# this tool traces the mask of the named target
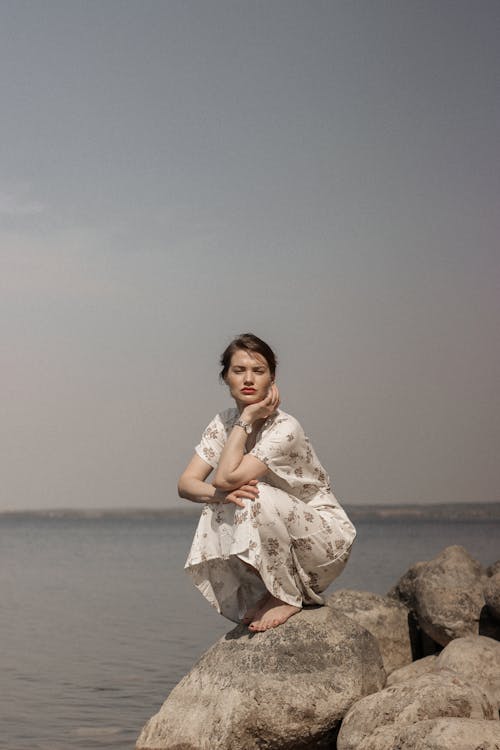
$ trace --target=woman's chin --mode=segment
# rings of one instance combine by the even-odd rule
[[[255,394],[242,394],[237,397],[233,397],[237,404],[243,407],[251,405],[257,403],[262,400],[262,396]]]

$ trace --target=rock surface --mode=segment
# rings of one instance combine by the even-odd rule
[[[406,606],[394,599],[369,592],[342,589],[335,592],[327,598],[326,603],[350,618],[373,634],[377,640],[382,656],[385,670],[387,674],[412,662],[412,654],[409,627],[409,611]]]
[[[483,593],[482,569],[479,563],[471,557],[463,547],[454,545],[446,548],[435,558],[425,563],[417,563],[406,573],[389,593],[399,599],[411,609],[415,611],[420,627],[437,643],[444,646],[455,638],[478,634],[481,612],[485,605]]]
[[[500,750],[500,722],[496,721],[456,718],[438,718],[419,722],[404,727],[396,732],[391,728],[385,728],[379,731],[372,737],[365,740],[360,750]]]
[[[453,670],[466,680],[481,685],[494,696],[498,706],[500,709],[500,642],[484,636],[470,636],[451,641],[436,658],[435,663],[436,670],[441,668]]]
[[[497,703],[500,709],[500,643],[493,639],[482,636],[468,636],[451,641],[439,654],[420,659],[395,671],[387,677],[386,687],[409,681],[421,675],[442,669],[446,669],[454,671],[467,681],[475,683],[483,687]]]
[[[340,590],[329,596],[326,607],[305,609],[277,629],[252,635],[245,626],[238,626],[210,648],[166,700],[159,712],[144,726],[136,746],[137,750],[322,750],[450,750],[500,750],[500,642],[500,608],[500,560],[485,570],[460,546],[448,547],[432,560],[413,564],[386,597],[364,591]]]
[[[449,717],[493,720],[498,718],[497,706],[480,686],[465,680],[456,673],[446,670],[438,670],[421,676],[410,682],[400,683],[357,701],[345,716],[338,736],[337,750],[371,750],[376,747],[391,747],[390,743],[396,741],[397,734],[405,727],[427,719]],[[378,735],[383,736],[384,745],[374,745]]]
[[[398,599],[410,609],[414,609],[414,593],[415,583],[420,574],[424,571],[427,563],[423,561],[419,561],[410,566],[406,572],[402,575],[394,587],[388,592],[388,596]]]
[[[500,570],[485,580],[483,591],[486,605],[491,616],[500,622]]]
[[[407,682],[416,678],[433,670],[436,664],[437,654],[433,654],[415,661],[392,672],[388,677],[386,683],[386,688],[402,682]]]
[[[158,713],[149,720],[141,732],[136,746],[138,750],[271,750],[332,747],[341,720],[352,704],[363,696],[381,689],[386,679],[378,644],[372,634],[330,607],[303,610],[278,628],[254,635],[243,626],[238,626],[210,648],[182,681],[173,690]]]
[[[500,572],[500,560],[496,561],[487,567],[486,571],[486,575],[490,577]]]

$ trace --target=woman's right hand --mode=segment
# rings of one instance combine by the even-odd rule
[[[232,503],[240,507],[245,507],[244,499],[255,500],[259,495],[259,491],[257,486],[258,480],[256,479],[252,479],[239,487],[227,492],[217,491],[214,497],[214,502],[222,502],[223,504]]]

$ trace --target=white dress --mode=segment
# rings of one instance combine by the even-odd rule
[[[299,607],[305,604],[324,604],[324,599],[320,595],[345,567],[357,532],[332,492],[328,476],[298,421],[292,416],[279,409],[267,419],[257,435],[256,443],[250,453],[267,465],[267,472],[258,482],[259,496],[256,500],[244,499],[244,509],[232,503],[208,503],[204,505],[185,567],[191,575],[196,586],[218,612],[237,623],[246,611],[268,590],[281,600]],[[224,445],[239,415],[237,408],[230,408],[216,415],[204,431],[196,452],[209,465],[216,469]],[[258,577],[248,565],[258,571]]]

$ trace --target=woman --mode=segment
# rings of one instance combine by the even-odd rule
[[[244,334],[234,339],[221,356],[221,376],[237,406],[218,413],[205,430],[194,455],[178,481],[179,496],[193,501],[205,503],[186,565],[197,587],[219,613],[236,622],[242,621],[253,631],[263,631],[281,624],[307,604],[324,604],[320,594],[344,570],[356,533],[354,527],[332,493],[327,475],[297,419],[279,409],[280,399],[275,379],[276,359],[271,347],[253,334]],[[212,483],[205,482],[212,470],[216,472]]]

